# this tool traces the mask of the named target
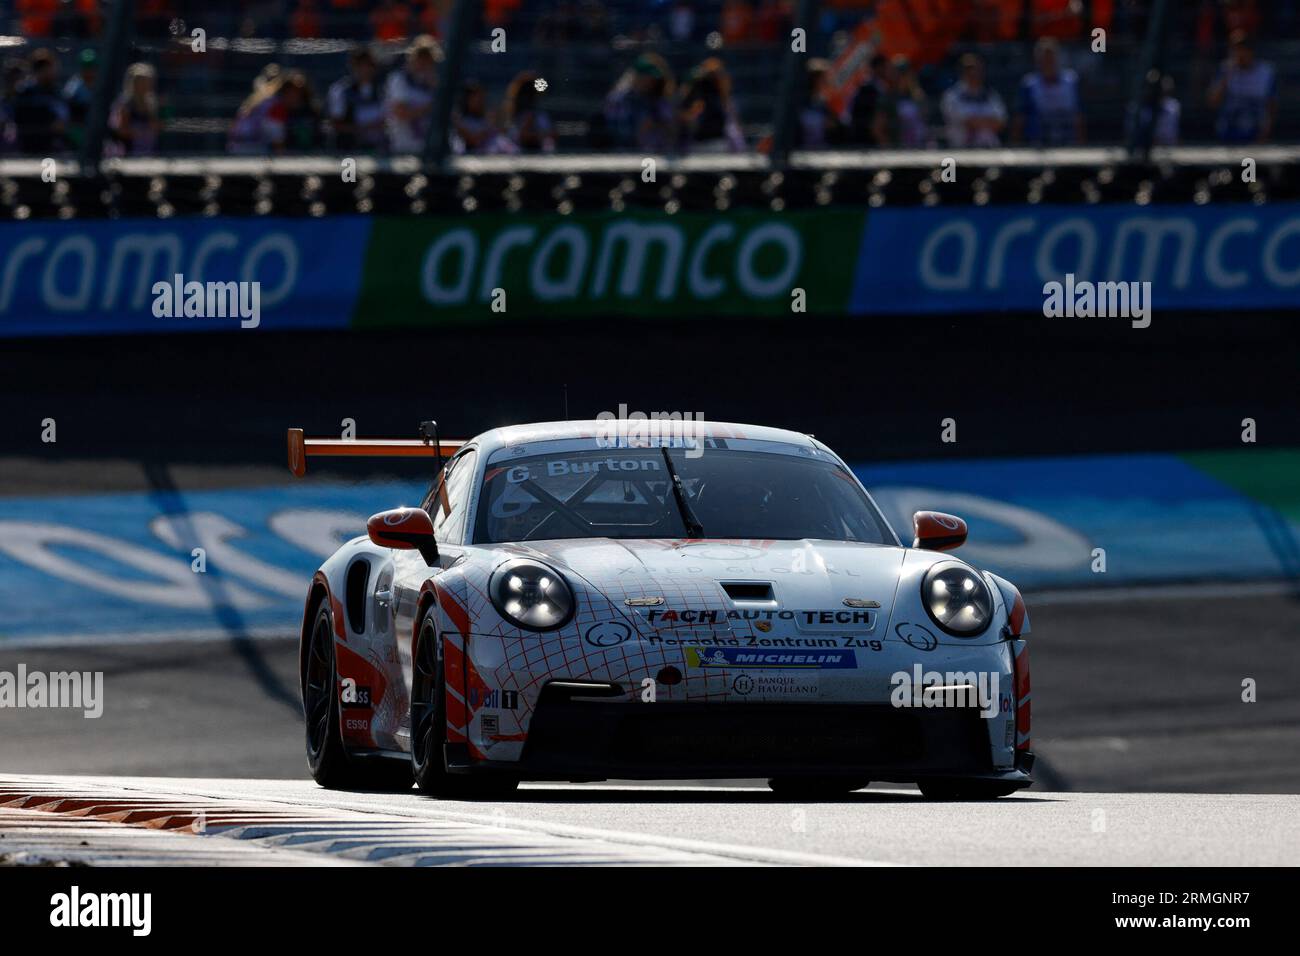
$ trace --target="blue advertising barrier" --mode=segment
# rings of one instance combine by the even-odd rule
[[[179,274],[183,283],[258,283],[258,329],[347,328],[358,292],[371,223],[366,217],[331,217],[327,229],[316,219],[220,217],[207,219],[6,222],[0,226],[0,336],[198,331],[241,327],[240,315],[215,316],[204,306],[205,317],[176,315],[175,302],[167,302],[173,315],[161,315],[159,281],[174,285]],[[246,304],[252,305],[248,287],[244,288]]]
[[[1166,206],[1104,205],[877,209],[867,212],[859,242],[844,249],[844,287],[833,293],[823,288],[818,310],[826,314],[978,313],[1004,310],[1040,313],[1047,282],[1150,282],[1154,309],[1294,309],[1300,302],[1300,203],[1263,205]],[[175,312],[186,283],[259,282],[261,329],[347,328],[356,321],[375,326],[391,324],[398,316],[359,312],[368,264],[371,283],[391,294],[391,249],[371,240],[406,222],[344,215],[327,219],[259,218],[9,222],[0,224],[0,336],[161,332],[239,328],[239,316],[215,317],[205,300],[204,317],[157,315],[163,297]],[[418,263],[402,262],[398,270],[407,288],[419,287]],[[175,282],[182,275],[180,292],[157,286]]]
[[[848,311],[857,314],[1017,311],[1041,312],[1046,282],[1063,282],[1068,274],[1092,282],[1150,282],[1154,309],[1239,309],[1294,308],[1300,305],[1300,203],[1277,203],[1266,205],[1175,205],[1015,206],[873,210],[867,218]]]

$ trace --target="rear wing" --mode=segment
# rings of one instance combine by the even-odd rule
[[[308,456],[323,457],[416,457],[437,458],[440,469],[442,458],[455,454],[466,442],[459,440],[439,440],[435,422],[421,422],[418,439],[362,439],[306,438],[302,428],[290,428],[287,432],[288,467],[297,478],[306,474],[306,465]]]

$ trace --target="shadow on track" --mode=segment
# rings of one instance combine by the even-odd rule
[[[736,788],[700,789],[626,785],[617,789],[579,785],[539,785],[525,787],[501,799],[475,801],[463,800],[443,800],[430,796],[426,798],[432,805],[477,806],[489,811],[508,805],[523,804],[664,804],[730,805],[881,804],[968,803],[995,804],[1059,802],[1054,793],[1021,791],[1014,797],[991,800],[927,800],[918,792],[901,793],[866,790],[825,797],[795,797],[762,790]],[[347,789],[344,793],[383,793],[400,796],[422,796],[414,790],[406,791]]]
[[[300,715],[302,706],[296,688],[287,687],[266,661],[256,642],[248,637],[246,622],[227,593],[227,583],[217,568],[197,576],[223,629],[228,633],[231,647],[246,666],[251,676],[267,697],[285,705]],[[173,479],[166,464],[144,460],[140,463],[150,487],[150,495],[161,514],[178,521],[194,546],[198,546],[199,537],[193,526],[189,509],[184,496]]]

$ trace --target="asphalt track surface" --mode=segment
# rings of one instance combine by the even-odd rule
[[[1054,594],[1028,598],[1033,622],[1034,737],[1041,785],[1051,790],[1300,793],[1300,655],[1296,651],[1300,601],[1281,585],[1222,590],[1193,586],[1086,595]],[[0,767],[26,773],[101,774],[300,779],[305,777],[294,637],[254,640],[236,635],[224,640],[0,649],[0,668],[103,670],[106,707],[100,719],[85,719],[79,710],[8,710],[0,746]],[[1256,680],[1258,701],[1242,702],[1241,683],[1246,677]]]
[[[1300,724],[1299,595],[1294,585],[1272,582],[1027,594],[1033,625],[1034,740],[1039,759],[1035,789],[993,804],[927,804],[913,789],[876,786],[837,803],[794,803],[771,795],[756,781],[690,782],[655,785],[531,785],[509,802],[488,805],[438,802],[417,795],[335,793],[318,789],[306,775],[296,675],[296,637],[289,633],[255,639],[239,633],[202,641],[166,634],[135,642],[0,647],[0,669],[104,671],[106,707],[99,720],[68,710],[5,711],[0,739],[0,774],[60,775],[40,783],[56,792],[129,786],[150,799],[253,800],[265,814],[308,805],[329,818],[314,831],[241,831],[239,840],[206,841],[108,820],[80,820],[0,802],[0,863],[49,859],[246,865],[392,863],[718,864],[722,863],[989,864],[1017,846],[1016,862],[1049,864],[1296,865],[1300,857]],[[104,470],[103,481],[129,489],[136,477]],[[1249,677],[1257,684],[1257,702],[1242,701],[1242,682]],[[333,839],[350,826],[355,838]]]
[[[942,865],[1294,865],[1300,855],[1300,795],[1264,795],[1041,793],[982,803],[931,803],[910,790],[863,791],[832,802],[794,802],[757,788],[721,788],[690,785],[639,787],[528,785],[509,801],[487,804],[431,800],[417,793],[345,793],[325,791],[303,781],[0,776],[0,863],[31,866],[56,861],[101,865],[234,865],[373,864],[435,866],[458,865],[738,865],[889,866]]]

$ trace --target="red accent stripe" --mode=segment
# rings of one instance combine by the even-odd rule
[[[462,693],[465,686],[464,656],[462,649],[444,640],[443,647],[445,679],[445,683]]]
[[[447,730],[449,737],[453,731],[452,723],[459,726],[466,726],[468,721],[467,711],[463,702],[450,695],[446,695],[446,714],[448,725]]]
[[[1026,608],[1022,596],[1017,592],[1015,595],[1015,599],[1009,616],[1008,623],[1012,636],[1017,636],[1021,633],[1026,615]]]
[[[1028,696],[1031,690],[1030,675],[1030,664],[1027,645],[1023,645],[1015,657],[1015,692],[1018,699],[1022,699]]]
[[[436,593],[439,604],[457,630],[463,638],[468,636],[470,622],[467,611],[443,588],[437,588]]]
[[[1014,657],[1015,678],[1014,683],[1017,700],[1016,725],[1017,750],[1030,750],[1031,715],[1030,686],[1030,664],[1027,644],[1019,641],[1020,646]]]

